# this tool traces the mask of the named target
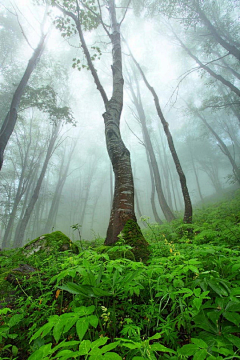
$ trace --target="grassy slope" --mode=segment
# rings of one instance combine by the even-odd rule
[[[127,259],[109,259],[109,252],[100,254],[86,244],[84,251],[77,255],[70,252],[59,252],[48,255],[40,254],[31,256],[27,259],[18,251],[2,252],[0,270],[1,289],[0,293],[2,298],[10,291],[14,292],[14,298],[1,306],[0,313],[0,356],[4,359],[74,359],[148,359],[192,359],[196,360],[233,359],[240,359],[240,300],[240,257],[240,192],[238,191],[222,202],[206,206],[202,209],[195,210],[194,223],[190,229],[179,220],[163,225],[149,224],[145,234],[146,239],[151,245],[151,258],[147,265]],[[21,279],[20,284],[15,288],[4,280],[10,269],[26,262],[39,270],[28,279]],[[128,246],[120,242],[116,248],[121,255],[128,251]]]

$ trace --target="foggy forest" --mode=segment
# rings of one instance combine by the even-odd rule
[[[46,311],[45,320],[22,324],[28,305],[12,305],[0,291],[0,321],[5,327],[0,338],[3,359],[96,359],[240,359],[239,249],[240,195],[240,64],[240,0],[0,0],[0,241],[2,264],[1,276],[20,291],[32,305],[28,291],[48,294],[49,284],[56,286],[55,303],[61,294],[69,293],[51,314],[59,317],[77,314],[88,319],[86,325],[76,325],[76,334],[70,336],[70,330],[55,324],[48,328],[50,312]],[[52,233],[71,239],[65,254],[56,253],[54,260],[42,257],[26,262],[26,253],[14,252],[26,249],[33,239],[44,239],[47,235],[57,249]],[[27,263],[35,272],[45,262],[52,281],[36,290],[33,284],[6,278],[6,270]],[[129,316],[120,315],[120,301],[127,302],[128,296],[142,308],[150,301],[152,308],[155,294],[164,312],[153,315],[155,310],[143,310],[142,319],[148,319],[144,326],[131,318],[130,303]],[[210,300],[224,313],[206,316],[211,324],[224,318],[229,330],[226,336],[218,328],[211,339],[201,333],[208,331],[201,323]],[[28,348],[23,340],[12,340],[10,328],[16,326],[28,331]],[[153,282],[151,300],[139,300],[146,286],[141,283],[148,276]],[[160,287],[153,273],[162,270],[171,285]],[[121,284],[116,292],[103,282],[112,277]],[[62,271],[83,262],[82,269],[59,277]],[[108,265],[99,265],[105,255],[117,263],[109,271]],[[123,264],[110,257],[111,251],[120,251]],[[56,356],[60,340],[64,341],[64,350]],[[49,305],[50,294],[44,302],[38,300],[38,306]],[[90,344],[101,339],[107,339],[96,345],[99,352]],[[83,269],[94,278],[88,283]],[[227,311],[227,300],[236,307]],[[100,246],[93,257],[91,247]],[[109,350],[102,350],[110,338]],[[77,256],[70,267],[70,256]],[[180,268],[184,262],[188,264],[181,273]],[[9,322],[8,311],[15,312]],[[51,270],[51,260],[54,264],[56,273]],[[50,327],[53,331],[50,349]],[[154,318],[158,326],[150,325]],[[73,342],[67,347],[66,339]],[[213,262],[219,257],[217,265]]]

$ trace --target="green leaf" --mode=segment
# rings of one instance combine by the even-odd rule
[[[72,314],[70,313],[66,314],[62,314],[64,315],[60,316],[57,322],[54,326],[53,331],[53,335],[56,342],[57,344],[59,340],[63,331],[63,329],[68,322],[68,319],[71,318]]]
[[[103,360],[122,360],[122,357],[117,354],[118,353],[113,352],[109,352],[109,353],[104,354],[103,358],[105,359]]]
[[[74,283],[68,282],[68,283],[61,286],[59,286],[59,289],[65,290],[72,294],[76,294],[81,295],[87,297],[95,297],[95,295],[92,289],[92,286],[88,285],[78,285]]]
[[[81,342],[73,340],[71,341],[66,341],[64,340],[54,347],[54,352],[60,348],[67,347],[72,347],[79,344]]]
[[[206,359],[207,353],[208,355],[207,349],[199,349],[194,355],[193,360],[202,360]]]
[[[197,288],[193,290],[194,295],[198,297],[200,296],[201,292],[201,288]]]
[[[239,326],[240,322],[240,315],[236,313],[232,312],[223,312],[223,316],[229,321],[233,323],[238,326]]]
[[[194,345],[195,344],[200,348],[207,349],[208,347],[208,346],[202,339],[192,338],[191,337],[191,341]]]
[[[98,317],[95,315],[90,315],[89,317],[88,315],[88,320],[91,325],[95,328],[97,327],[98,323]]]
[[[43,360],[45,356],[46,356],[52,353],[54,351],[51,349],[52,343],[50,343],[42,346],[38,349],[32,354],[30,356],[28,359],[29,360]]]
[[[118,342],[114,342],[106,345],[101,348],[101,350],[102,354],[103,354],[112,350],[117,347],[120,343],[120,341],[116,341]]]
[[[168,348],[163,345],[158,343],[155,343],[150,346],[150,347],[152,351],[159,351],[164,352],[177,353],[171,349]]]
[[[91,355],[95,355],[94,350],[98,349],[101,346],[105,345],[107,342],[109,338],[107,337],[102,337],[98,339],[93,342],[92,341],[91,347],[92,349],[90,353]]]
[[[219,295],[222,296],[222,295],[224,296],[228,296],[229,294],[225,287],[222,285],[218,283],[213,280],[208,280],[208,283],[209,285],[212,289],[213,290]]]
[[[8,326],[10,327],[14,326],[20,322],[24,316],[22,315],[24,314],[17,314],[13,315],[10,319],[9,323],[8,321]]]
[[[48,323],[44,325],[31,337],[30,342],[31,344],[31,342],[39,337],[43,338],[46,335],[50,332],[54,325],[53,323]]]
[[[76,324],[76,328],[77,334],[80,340],[82,340],[84,336],[87,331],[89,326],[89,322],[88,322],[87,318],[81,318],[83,319],[79,319]]]
[[[13,345],[11,350],[14,357],[16,357],[18,353],[18,348],[14,345]]]
[[[87,355],[89,352],[91,348],[91,341],[89,340],[83,340],[80,345],[79,348],[79,355]]]
[[[200,348],[197,345],[193,344],[186,344],[188,345],[184,345],[182,348],[181,347],[178,351],[179,354],[185,356],[191,356],[195,354],[195,352]]]
[[[202,303],[203,299],[202,301],[202,298],[194,298],[193,303],[193,305],[197,308],[195,309],[200,310]]]
[[[163,336],[159,333],[156,333],[156,334],[149,338],[147,339],[150,340],[156,340],[161,338]]]
[[[240,349],[240,338],[231,334],[224,336],[235,346]]]
[[[213,351],[226,356],[231,355],[235,354],[234,353],[233,351],[225,348],[220,348],[212,347],[212,351]]]

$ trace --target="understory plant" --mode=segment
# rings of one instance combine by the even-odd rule
[[[240,358],[240,251],[239,244],[240,202],[235,199],[211,206],[195,212],[195,220],[190,230],[179,219],[169,224],[150,224],[144,235],[149,243],[151,254],[147,263],[137,262],[124,256],[132,249],[120,241],[115,248],[106,247],[104,251],[99,252],[93,244],[82,250],[80,245],[78,254],[68,251],[50,254],[44,257],[34,254],[23,260],[21,253],[2,252],[1,274],[6,274],[8,270],[24,261],[38,270],[32,275],[22,279],[11,285],[14,296],[14,302],[5,299],[4,307],[0,311],[0,359],[32,360],[49,359],[76,359],[85,360],[110,359],[139,360],[172,359],[215,360]],[[112,259],[112,253],[122,255],[116,256]]]

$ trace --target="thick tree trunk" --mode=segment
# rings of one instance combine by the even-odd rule
[[[120,35],[120,30],[121,22],[117,22],[115,0],[109,0],[105,2],[109,11],[111,23],[111,35],[106,26],[102,23],[105,30],[110,38],[112,45],[112,61],[113,59],[112,71],[113,89],[111,99],[109,100],[103,87],[100,81],[84,38],[80,21],[80,10],[77,3],[77,10],[78,16],[56,4],[55,4],[65,15],[69,16],[74,20],[78,32],[85,57],[97,88],[100,93],[104,103],[106,112],[103,115],[105,126],[105,134],[107,149],[113,168],[115,178],[115,182],[113,200],[109,224],[106,237],[105,244],[114,244],[118,239],[118,235],[124,230],[126,240],[131,238],[131,233],[139,243],[141,242],[142,249],[148,245],[144,238],[138,225],[137,224],[134,209],[134,188],[130,157],[130,153],[124,144],[121,137],[120,130],[120,120],[123,103],[123,89],[122,60],[122,55]],[[131,224],[132,232],[128,230],[129,226],[125,229],[125,225]],[[140,259],[139,254],[136,254],[136,259]]]
[[[21,80],[13,96],[9,111],[1,127],[0,134],[0,171],[2,167],[4,152],[17,120],[17,113],[20,101],[25,89],[29,79],[37,64],[43,52],[46,35],[42,35],[41,39],[38,45],[28,63],[27,67]]]

